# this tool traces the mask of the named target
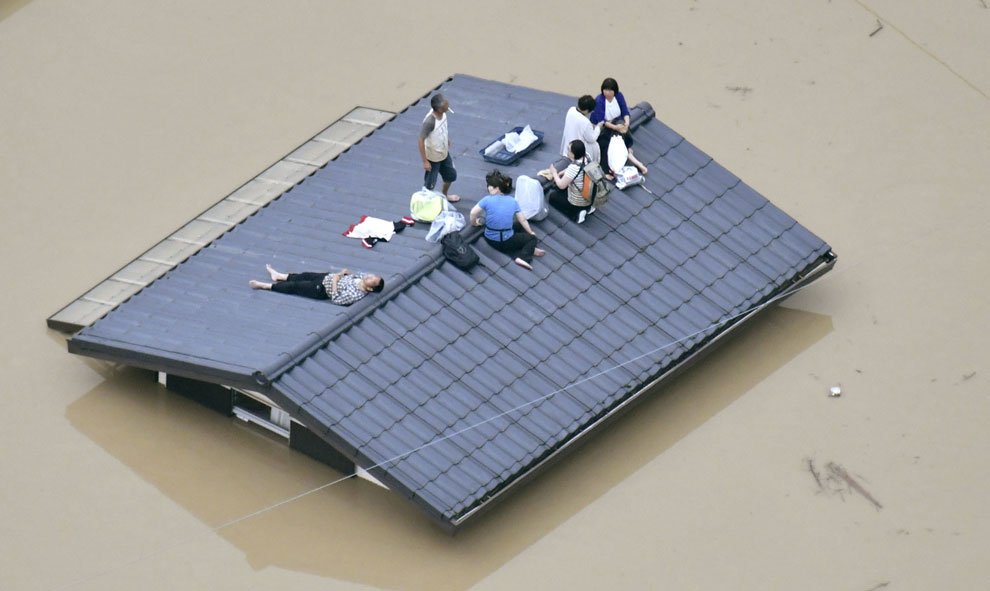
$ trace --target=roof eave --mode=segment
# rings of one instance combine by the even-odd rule
[[[170,357],[163,356],[161,352],[155,349],[77,335],[67,341],[68,352],[102,360],[189,378],[222,385],[252,389],[258,389],[259,385],[254,376],[254,369],[246,367],[215,363],[208,366],[203,364],[203,360],[190,356],[176,356],[172,352]]]

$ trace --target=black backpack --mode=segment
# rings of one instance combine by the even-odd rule
[[[451,232],[441,237],[442,252],[445,258],[460,269],[465,270],[469,270],[479,262],[479,256],[473,247],[465,241],[459,232]]]

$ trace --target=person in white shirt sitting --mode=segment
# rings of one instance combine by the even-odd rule
[[[560,150],[561,156],[569,158],[569,148],[571,141],[579,139],[584,143],[586,155],[589,161],[600,162],[600,149],[598,140],[602,124],[592,124],[589,118],[596,106],[595,99],[588,95],[578,98],[577,107],[570,107],[566,114]]]

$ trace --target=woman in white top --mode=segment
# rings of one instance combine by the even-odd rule
[[[596,100],[596,106],[590,117],[590,122],[597,125],[601,123],[602,127],[598,140],[601,152],[601,164],[606,173],[620,171],[613,171],[610,167],[608,161],[608,149],[609,143],[614,135],[620,135],[624,141],[628,151],[628,161],[632,164],[644,175],[648,172],[648,168],[633,155],[633,141],[630,131],[630,113],[623,95],[619,90],[617,82],[612,78],[606,78],[601,84],[601,93]]]

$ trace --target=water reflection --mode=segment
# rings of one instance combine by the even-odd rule
[[[261,569],[270,565],[385,588],[421,589],[466,588],[482,579],[663,452],[832,330],[830,317],[777,306],[740,331],[703,361],[666,385],[569,456],[452,538],[399,495],[354,478],[220,530],[218,534],[242,551],[252,568]],[[215,527],[341,477],[339,473],[292,450],[275,438],[163,390],[150,372],[102,364],[107,380],[68,407],[66,416],[76,428],[206,524]]]

